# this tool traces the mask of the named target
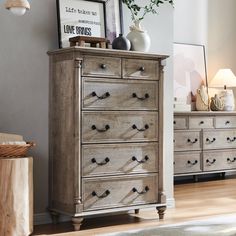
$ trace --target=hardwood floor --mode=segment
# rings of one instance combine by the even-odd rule
[[[111,216],[102,217],[85,220],[82,226],[81,231],[77,232],[73,232],[73,229],[71,223],[63,223],[56,225],[47,225],[35,226],[34,235],[83,236],[90,236],[98,234],[127,230],[159,225],[189,221],[195,219],[202,219],[217,215],[225,214],[236,213],[236,176],[224,179],[217,178],[206,179],[209,181],[203,181],[200,179],[198,183],[188,182],[181,184],[175,184],[175,191],[176,209],[167,209],[164,221],[159,221],[155,209],[141,210],[138,215],[130,214]]]

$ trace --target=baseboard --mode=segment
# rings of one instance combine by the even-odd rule
[[[39,225],[48,224],[52,223],[52,220],[50,214],[47,212],[42,213],[34,214],[34,225]],[[174,208],[175,206],[175,199],[173,198],[168,198],[167,201],[167,208]],[[71,217],[65,215],[61,215],[59,220],[61,221],[59,222],[64,222],[71,221]],[[150,208],[146,208],[148,209],[143,209],[146,210],[150,210]],[[118,214],[117,212],[116,214]]]

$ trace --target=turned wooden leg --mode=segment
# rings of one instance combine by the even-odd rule
[[[140,209],[139,211],[139,209],[135,209],[135,214],[139,214]]]
[[[72,217],[72,221],[74,228],[75,231],[79,231],[82,223],[83,219],[82,217]]]
[[[51,217],[53,225],[54,224],[58,224],[59,222],[60,214],[57,212],[50,210],[49,210]]]
[[[198,182],[198,176],[197,175],[193,175],[194,182]]]
[[[164,216],[166,208],[165,206],[161,207],[156,207],[157,211],[158,211],[159,217],[160,220],[164,219]]]

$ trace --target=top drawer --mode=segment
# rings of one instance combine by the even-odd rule
[[[216,128],[236,128],[236,116],[225,116],[223,117],[218,117],[214,118],[216,119]]]
[[[210,128],[214,128],[214,117],[189,117],[189,129],[193,129]]]
[[[184,117],[180,116],[182,117],[176,117],[175,115],[173,123],[174,127],[174,129],[187,129],[188,127],[188,118],[183,116]]]
[[[85,56],[83,61],[82,72],[82,76],[88,76],[107,77],[113,77],[117,78],[121,77],[121,59],[119,58],[105,57]]]
[[[139,79],[158,80],[159,78],[159,63],[155,61],[147,60],[126,59],[125,59],[124,58],[122,63],[123,73],[123,78]]]

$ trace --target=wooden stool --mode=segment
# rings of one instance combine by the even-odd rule
[[[20,236],[25,236],[30,235],[33,231],[33,157],[22,157],[20,158],[0,158],[0,224],[0,236],[11,236],[15,235]]]
[[[91,47],[96,47],[98,43],[99,45],[99,47],[102,48],[107,48],[107,45],[110,41],[105,38],[93,37],[82,36],[78,36],[70,38],[69,37],[70,46],[80,46],[84,47],[86,43],[90,43]]]

